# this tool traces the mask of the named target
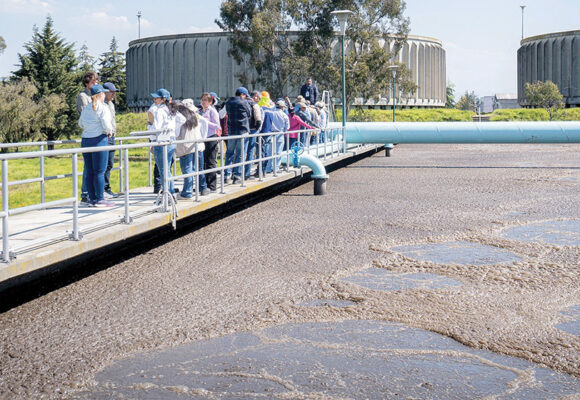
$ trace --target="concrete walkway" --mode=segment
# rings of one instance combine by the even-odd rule
[[[130,225],[124,222],[125,209],[123,196],[111,200],[116,206],[109,208],[92,208],[79,206],[79,227],[82,237],[78,242],[71,239],[73,228],[73,207],[56,207],[38,211],[33,211],[9,218],[9,232],[10,248],[16,257],[8,264],[0,264],[0,283],[11,279],[110,245],[115,244],[168,225],[172,223],[171,207],[164,213],[155,203],[157,197],[150,187],[131,189],[129,199],[129,209],[132,219]],[[261,180],[255,179],[245,181],[243,187],[240,183],[222,186],[218,175],[217,192],[204,196],[199,196],[199,201],[191,200],[177,200],[177,224],[184,219],[237,199],[241,199],[257,192],[270,189],[276,185],[292,180],[299,179],[305,174],[309,173],[311,169],[303,167],[298,169],[291,168],[276,175],[269,174]],[[325,166],[336,164],[365,152],[372,151],[377,146],[367,146],[359,149],[353,149],[346,154],[324,161]],[[176,181],[176,187],[182,187],[182,181]]]

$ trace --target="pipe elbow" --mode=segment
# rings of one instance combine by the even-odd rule
[[[321,161],[317,158],[312,155],[308,154],[304,154],[299,157],[299,165],[309,167],[313,172],[312,179],[328,179],[325,168]]]

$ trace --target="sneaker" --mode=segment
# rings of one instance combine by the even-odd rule
[[[80,203],[80,205],[86,206],[90,206],[92,204],[89,200],[88,198],[84,197],[82,197]]]
[[[237,184],[236,183],[241,181],[241,177],[236,177],[235,175],[232,182],[233,184]]]
[[[232,183],[232,179],[229,177],[225,177],[224,179],[224,183],[226,184],[230,184]]]
[[[104,191],[104,195],[105,199],[110,198],[114,198],[118,197],[118,194],[114,193],[111,189],[107,189]]]
[[[180,193],[179,192],[176,196],[177,200],[191,200],[192,198],[193,197],[188,197],[184,196]]]
[[[210,192],[207,188],[205,189],[203,189],[200,193],[201,196],[205,196],[209,194]]]
[[[115,205],[115,204],[107,200],[102,200],[93,204],[94,207],[102,208],[109,207],[114,207]]]
[[[211,194],[216,193],[217,193],[217,189],[210,189],[210,193],[213,193]]]

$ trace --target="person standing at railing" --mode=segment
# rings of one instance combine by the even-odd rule
[[[118,92],[118,90],[113,83],[107,82],[102,86],[109,91],[105,93],[105,105],[107,105],[111,113],[111,124],[113,128],[112,134],[108,140],[108,145],[115,145],[115,137],[117,129],[116,122],[116,113],[114,101],[116,92]],[[105,198],[112,198],[117,197],[117,194],[112,191],[110,184],[110,173],[114,165],[115,150],[111,150],[108,154],[107,166],[104,177],[105,179],[105,183],[104,194]]]
[[[250,106],[252,113],[249,124],[250,128],[250,134],[254,135],[260,132],[261,127],[263,123],[263,114],[262,109],[259,103],[261,99],[261,93],[255,90],[251,92],[251,94],[247,101]],[[254,136],[250,136],[247,140],[248,142],[246,154],[246,161],[250,162],[244,166],[244,173],[245,179],[250,179],[251,175],[252,162],[254,159],[254,154],[257,148],[257,138]]]
[[[327,128],[328,124],[328,114],[325,108],[325,106],[324,102],[320,101],[318,101],[315,105],[318,111],[319,111],[320,118],[319,129],[320,127],[319,139],[320,137],[320,142],[322,142],[326,141],[325,129]]]
[[[219,99],[215,93],[203,93],[201,100],[201,108],[197,112],[207,120],[208,127],[207,138],[214,138],[214,141],[206,142],[203,157],[203,164],[205,169],[214,169],[217,165],[217,155],[218,143],[217,138],[221,136],[222,132],[221,128],[219,115],[214,105]],[[213,193],[217,191],[216,180],[216,171],[204,174],[208,190]]]
[[[163,88],[160,88],[152,95],[154,102],[150,107],[147,112],[147,130],[154,130],[155,120],[155,116],[157,111],[160,107],[165,106],[171,102],[171,96],[169,91]],[[153,190],[155,194],[159,193],[161,189],[161,176],[157,162],[155,160],[153,173],[154,177],[154,183],[153,181],[154,190]],[[156,134],[150,136],[150,141],[152,142],[156,141]],[[170,162],[173,166],[173,157]],[[156,101],[156,98],[161,100]]]
[[[104,104],[105,94],[108,90],[102,86],[97,84],[92,86],[90,90],[92,101],[83,108],[79,121],[79,125],[83,130],[81,138],[81,147],[99,147],[108,145],[108,139],[112,134],[113,128],[111,124],[111,116],[109,107]],[[106,168],[108,157],[108,151],[83,153],[86,175],[86,183],[88,194],[89,206],[98,207],[110,207],[115,205],[104,198],[104,175]]]
[[[274,109],[266,110],[262,132],[264,133],[279,132],[279,134],[268,137],[264,146],[264,155],[269,157],[274,155],[274,150],[275,148],[276,159],[270,159],[264,162],[264,173],[270,173],[274,171],[274,164],[277,172],[281,163],[281,156],[284,146],[284,132],[288,132],[290,127],[288,115],[286,115],[284,111],[286,104],[283,100],[278,100],[275,105]]]
[[[249,123],[252,112],[250,106],[246,100],[249,95],[248,91],[245,87],[241,87],[236,90],[235,95],[227,101],[225,106],[228,117],[228,131],[230,137],[235,136],[240,138],[227,140],[226,165],[236,164],[240,163],[244,160],[247,149],[248,140],[247,136],[250,132],[250,128]],[[236,167],[226,169],[224,173],[225,183],[241,181],[242,169],[240,165]],[[233,181],[230,181],[229,175],[233,174]],[[245,135],[244,140],[240,136]]]
[[[289,134],[289,147],[292,148],[293,144],[299,140],[299,132],[295,132],[303,128],[308,129],[315,129],[314,126],[310,125],[305,122],[295,113],[293,109],[290,109],[289,121],[290,125],[289,131],[294,132]]]
[[[166,169],[168,177],[171,177],[171,167],[173,156],[177,146],[173,143],[175,140],[175,117],[177,113],[177,106],[169,104],[170,94],[168,90],[162,88],[151,94],[153,98],[155,107],[150,109],[153,117],[153,123],[149,125],[150,130],[162,130],[162,133],[155,134],[150,136],[150,141],[160,143],[166,143],[166,146],[157,146],[153,147],[153,155],[159,172],[160,186],[159,190],[165,189],[163,179]],[[174,195],[174,183],[170,179],[167,190],[170,194]],[[165,150],[167,154],[167,164],[163,164],[163,153]],[[172,107],[171,111],[168,106]]]
[[[314,122],[312,121],[308,112],[307,111],[307,106],[305,102],[302,102],[298,104],[298,112],[296,112],[296,115],[300,117],[304,122],[311,126],[315,126]],[[309,136],[308,133],[304,132],[306,133],[301,133],[301,137],[300,142],[304,145],[308,144],[306,142]]]
[[[178,111],[176,115],[176,123],[175,127],[178,141],[186,140],[192,142],[186,143],[177,143],[175,155],[179,158],[182,175],[189,174],[196,170],[195,165],[195,157],[197,157],[200,171],[204,169],[204,162],[203,153],[205,149],[205,143],[199,141],[205,138],[208,125],[204,117],[198,117],[197,110],[192,99],[185,99],[178,107]],[[186,200],[193,198],[193,177],[184,177],[184,183],[182,191],[178,194],[177,198]],[[198,179],[201,195],[207,195],[208,193],[204,174],[198,176]],[[192,141],[198,141],[196,155],[196,143]]]
[[[82,80],[83,86],[86,88],[76,97],[76,109],[80,117],[80,115],[85,106],[91,102],[91,93],[90,91],[93,86],[99,83],[99,78],[97,73],[93,71],[87,71],[84,75]],[[86,180],[86,168],[83,168],[82,182],[81,187],[81,204],[85,205],[89,205],[88,194]]]

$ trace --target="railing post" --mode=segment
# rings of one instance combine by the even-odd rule
[[[75,241],[79,241],[80,239],[79,229],[78,212],[78,178],[77,174],[78,170],[78,153],[74,153],[72,158],[73,178],[73,196],[74,200],[73,205],[73,229],[71,239]]]
[[[225,157],[224,152],[224,148],[225,146],[227,152],[227,140],[221,139],[220,137],[219,147],[220,145],[220,166],[221,170],[220,177],[221,189],[220,193],[223,194],[225,193],[225,175],[226,169],[224,163]]]
[[[40,158],[40,176],[42,180],[41,183],[41,203],[45,203],[45,162],[44,155],[41,155]],[[44,145],[40,145],[40,150],[41,154],[44,150]]]
[[[276,139],[277,135],[273,134],[271,137],[272,150],[272,154],[273,158],[271,160],[273,168],[273,176],[277,178],[277,167],[276,163],[277,155],[277,144]]]
[[[194,157],[194,164],[196,173],[195,178],[195,201],[198,202],[199,200],[199,184],[200,180],[199,169],[198,148],[198,144],[197,140],[194,144],[194,152],[195,150]]]
[[[169,192],[168,185],[168,178],[169,170],[167,148],[167,143],[162,145],[163,154],[162,158],[163,166],[163,178],[162,176],[163,184],[163,200],[162,204],[164,213],[168,211],[168,197]]]
[[[153,186],[152,177],[152,155],[153,147],[149,147],[148,150],[148,176],[149,180],[148,182],[149,186]]]
[[[8,215],[9,209],[9,196],[8,165],[8,160],[2,160],[2,209],[4,213],[2,224],[3,246],[2,261],[8,263],[10,262],[9,241]]]
[[[259,158],[258,167],[258,171],[259,181],[263,181],[263,158],[264,158],[262,146],[262,138],[266,136],[260,136],[258,143],[258,149],[259,155],[258,160]]]
[[[245,186],[244,181],[245,183],[245,171],[246,161],[247,149],[245,146],[245,140],[244,135],[242,135],[241,140],[241,150],[240,148],[241,154],[241,159],[242,163],[241,170],[241,186],[243,187]],[[249,142],[249,137],[248,140]],[[233,176],[233,171],[232,174]]]
[[[129,149],[124,149],[123,154],[123,162],[124,168],[123,166],[124,177],[123,181],[124,181],[124,223],[129,225],[132,221],[131,220],[129,208],[129,191],[130,187],[129,180]]]
[[[119,192],[122,192],[123,190],[124,182],[123,184],[124,166],[124,157],[121,156],[121,152],[119,158]],[[118,145],[122,145],[124,141],[120,140]]]

